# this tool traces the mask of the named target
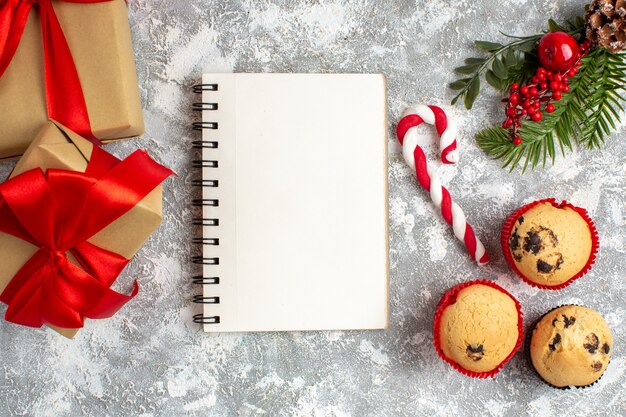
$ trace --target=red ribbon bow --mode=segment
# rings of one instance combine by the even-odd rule
[[[93,135],[83,92],[77,70],[70,49],[50,0],[0,0],[0,78],[4,73],[16,52],[33,5],[38,5],[40,10],[44,52],[46,91],[46,99],[49,118],[56,120],[94,143],[99,144],[99,140]],[[74,3],[98,3],[112,0],[59,0]]]
[[[173,172],[155,162],[143,151],[136,151],[122,162],[94,145],[92,156],[85,173],[50,168],[45,174],[39,169],[28,171],[0,185],[0,231],[12,235],[37,246],[39,250],[25,263],[0,295],[0,300],[8,305],[5,320],[31,327],[40,327],[45,324],[66,328],[82,328],[85,317],[94,319],[109,318],[138,293],[136,280],[133,292],[128,296],[116,292],[110,288],[129,260],[86,241],[134,207]],[[67,259],[66,252],[72,253],[82,268]]]

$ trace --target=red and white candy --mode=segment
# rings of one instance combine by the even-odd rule
[[[472,228],[466,221],[466,217],[463,211],[452,199],[448,191],[442,184],[437,172],[428,165],[424,151],[418,144],[417,127],[424,122],[435,126],[440,137],[440,143],[441,159],[444,164],[452,164],[459,161],[459,155],[456,138],[457,130],[456,124],[448,118],[444,111],[438,107],[418,104],[407,109],[397,127],[397,137],[403,148],[403,157],[410,168],[415,170],[418,181],[425,190],[430,192],[430,197],[434,204],[440,211],[445,221],[452,226],[455,236],[464,243],[471,256],[480,264],[488,263],[489,258],[482,243],[476,236]]]

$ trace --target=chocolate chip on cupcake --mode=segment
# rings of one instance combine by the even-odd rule
[[[483,378],[495,375],[514,354],[519,348],[522,338],[522,316],[520,304],[506,291],[490,281],[482,280],[459,284],[444,294],[437,307],[434,326],[435,347],[440,357],[464,374],[475,377]]]
[[[594,262],[598,245],[596,228],[585,210],[566,203],[556,204],[552,198],[535,202],[521,208],[508,218],[503,227],[501,240],[503,252],[510,266],[519,276],[532,285],[543,288],[552,289],[563,288],[586,273]]]
[[[533,366],[543,380],[554,387],[563,388],[571,386],[582,387],[590,385],[597,381],[602,375],[608,366],[613,348],[613,342],[611,330],[601,315],[590,308],[572,305],[557,308],[544,315],[537,323],[532,331],[532,337],[530,343],[530,355]]]

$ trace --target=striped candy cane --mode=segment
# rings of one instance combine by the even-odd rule
[[[480,264],[488,263],[489,258],[482,243],[476,236],[472,228],[466,221],[465,215],[461,208],[452,200],[448,191],[441,183],[439,176],[427,163],[425,153],[418,144],[417,127],[424,122],[435,126],[440,137],[440,143],[441,159],[444,164],[452,164],[459,161],[459,155],[456,138],[457,130],[456,124],[446,116],[445,112],[439,107],[418,104],[406,110],[397,127],[397,137],[403,148],[403,156],[410,168],[415,170],[418,181],[425,190],[430,192],[430,197],[434,204],[440,211],[445,221],[452,226],[455,236],[464,243],[471,256]]]

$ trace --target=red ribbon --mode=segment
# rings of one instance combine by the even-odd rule
[[[0,78],[3,75],[13,58],[23,34],[29,14],[32,9],[33,5],[38,5],[40,10],[42,33],[43,37],[46,91],[46,99],[49,118],[56,120],[96,144],[100,144],[99,140],[93,135],[83,92],[77,70],[70,49],[50,0],[0,0]],[[98,3],[112,0],[59,0],[74,3]]]
[[[130,295],[119,294],[110,288],[129,260],[86,241],[134,207],[173,172],[155,162],[143,151],[137,151],[121,162],[95,145],[86,173],[65,170],[49,169],[45,174],[39,169],[31,170],[0,184],[0,231],[15,236],[40,248],[22,267],[0,295],[0,301],[9,305],[4,318],[8,321],[32,327],[40,327],[45,324],[66,328],[82,328],[85,317],[94,319],[109,318],[138,293],[137,281]],[[66,255],[67,251],[74,255],[81,267],[70,262]]]

